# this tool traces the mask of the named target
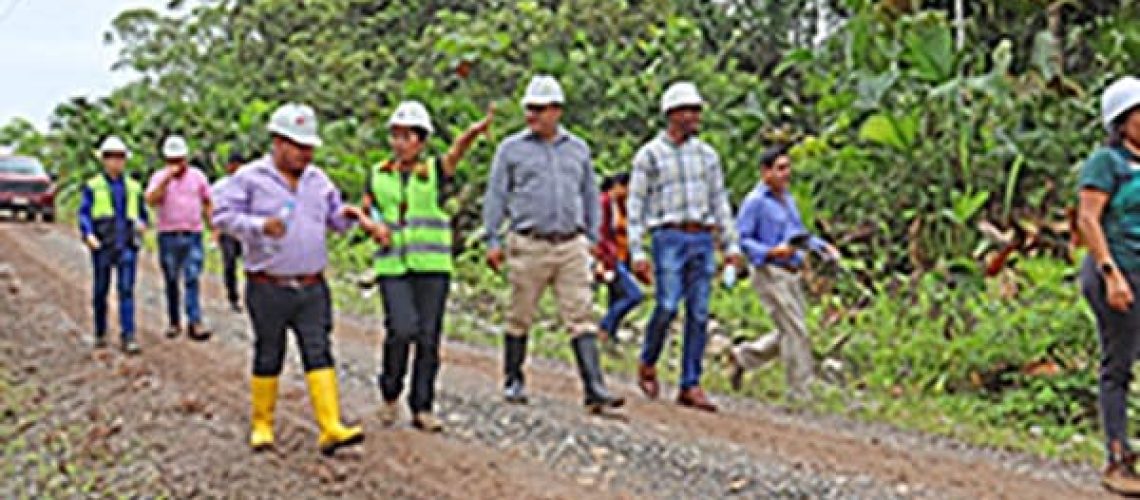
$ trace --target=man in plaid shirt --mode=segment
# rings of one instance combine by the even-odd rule
[[[711,282],[716,271],[715,250],[717,237],[726,254],[726,264],[741,268],[742,261],[719,157],[712,147],[697,137],[704,102],[693,83],[679,82],[672,85],[662,97],[662,111],[667,117],[668,127],[640,149],[634,158],[627,204],[629,245],[635,275],[646,284],[656,279],[656,307],[648,323],[639,366],[639,387],[651,398],[656,398],[659,390],[655,369],[670,324],[677,312],[682,296],[686,305],[679,404],[711,412],[717,409],[700,388],[701,364],[706,344]],[[648,227],[655,272],[642,247],[642,237]]]

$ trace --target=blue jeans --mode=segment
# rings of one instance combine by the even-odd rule
[[[660,356],[670,324],[676,315],[683,295],[686,309],[683,339],[682,367],[680,385],[682,391],[699,385],[702,369],[702,360],[707,341],[707,328],[712,277],[715,273],[714,244],[712,233],[689,233],[672,229],[656,229],[652,235],[652,253],[655,269],[656,291],[656,305],[648,324],[641,357],[641,362],[652,367]]]
[[[203,250],[200,232],[164,232],[158,234],[160,261],[165,284],[168,317],[171,325],[180,325],[179,300],[180,296],[179,283],[179,275],[183,278],[185,285],[186,314],[191,324],[201,324],[199,301],[198,280],[203,266]]]
[[[611,338],[616,340],[616,332],[625,316],[640,304],[644,298],[641,290],[630,270],[625,263],[620,262],[616,264],[614,281],[609,284],[609,308],[599,325],[601,329],[610,334]]]
[[[112,269],[117,272],[117,293],[119,304],[120,324],[122,339],[128,341],[133,339],[135,330],[133,304],[133,291],[136,272],[136,250],[132,248],[123,248],[105,247],[91,253],[93,268],[93,301],[95,335],[100,338],[105,335],[107,328],[107,296],[110,288]]]

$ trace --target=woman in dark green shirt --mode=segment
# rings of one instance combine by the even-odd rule
[[[1079,179],[1079,201],[1078,218],[1079,230],[1089,249],[1089,255],[1082,264],[1080,279],[1082,292],[1095,314],[1101,353],[1099,377],[1099,405],[1105,431],[1107,463],[1102,476],[1103,485],[1110,490],[1127,495],[1140,494],[1140,478],[1134,470],[1136,455],[1128,446],[1126,397],[1140,341],[1140,307],[1133,299],[1140,282],[1140,146],[1140,79],[1125,77],[1108,86],[1102,97],[1102,117],[1109,136],[1107,144],[1093,152],[1082,167]]]

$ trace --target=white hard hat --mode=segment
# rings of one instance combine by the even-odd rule
[[[563,90],[559,83],[554,77],[547,75],[536,75],[530,80],[521,103],[523,106],[534,105],[544,106],[542,105],[557,104],[562,105],[564,102],[564,95]]]
[[[1101,101],[1102,115],[1104,125],[1107,130],[1111,131],[1114,122],[1124,113],[1140,104],[1140,79],[1130,76],[1126,76],[1119,79],[1107,87],[1102,95]]]
[[[404,126],[424,129],[430,134],[434,133],[434,129],[432,125],[430,116],[427,110],[422,103],[413,100],[401,102],[390,117],[387,123],[387,127],[398,126]]]
[[[314,110],[305,104],[288,103],[281,106],[272,114],[267,128],[269,132],[285,137],[296,143],[313,147],[321,146],[322,142],[318,133],[318,122]]]
[[[172,135],[167,137],[163,144],[162,151],[163,157],[166,159],[173,159],[186,158],[189,153],[188,145],[183,137],[176,135]]]
[[[674,83],[666,90],[661,99],[661,107],[662,113],[666,113],[678,107],[693,106],[703,106],[704,102],[697,90],[696,86],[692,82],[683,81]]]
[[[113,135],[106,137],[99,147],[99,152],[100,156],[110,153],[120,153],[128,157],[130,156],[130,151],[122,140],[118,136]]]

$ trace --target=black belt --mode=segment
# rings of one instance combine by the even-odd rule
[[[542,233],[532,229],[525,229],[517,231],[520,235],[530,238],[539,240],[554,244],[564,243],[572,240],[581,235],[581,231],[576,231],[564,233]]]

